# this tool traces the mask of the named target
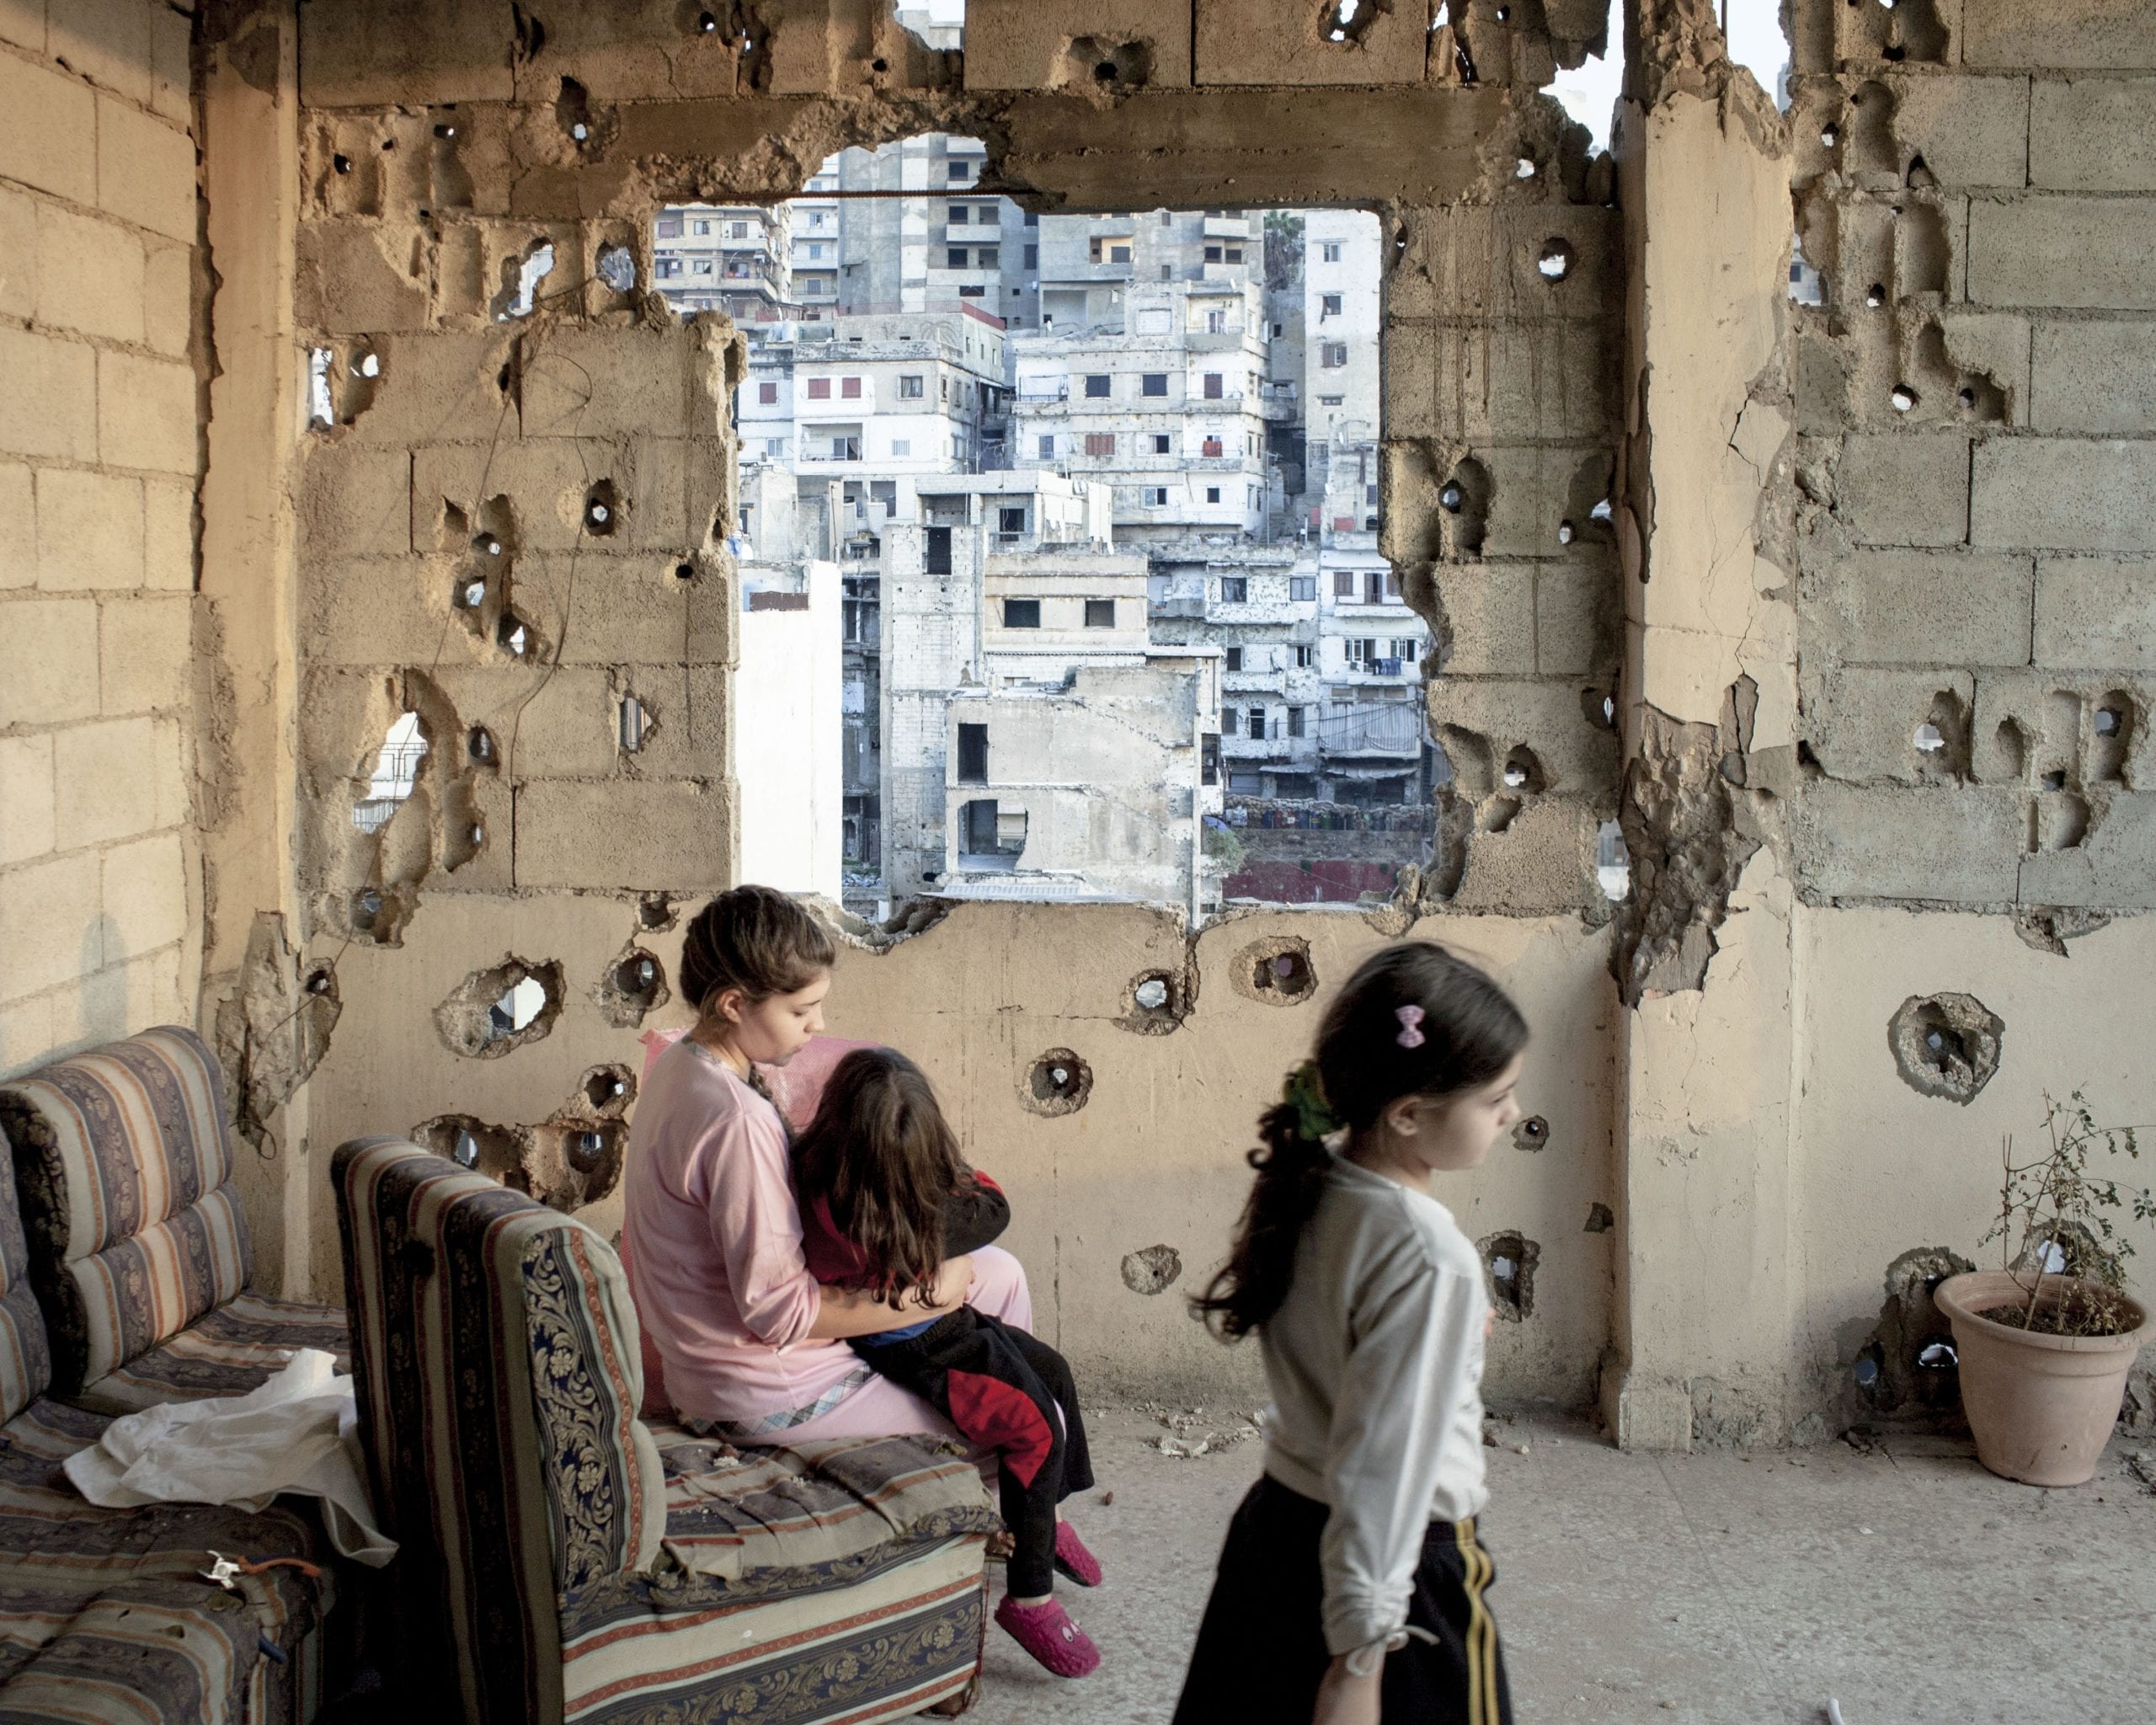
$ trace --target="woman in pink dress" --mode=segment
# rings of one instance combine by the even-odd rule
[[[992,1246],[944,1263],[929,1304],[884,1305],[867,1292],[819,1285],[806,1268],[780,1101],[797,1120],[813,1114],[824,1076],[852,1044],[823,1039],[798,1073],[788,1065],[819,1038],[834,953],[827,934],[797,902],[771,889],[747,885],[718,895],[688,926],[680,978],[684,996],[699,1010],[696,1026],[650,1064],[629,1135],[622,1252],[647,1348],[664,1371],[664,1397],[648,1381],[646,1405],[668,1401],[684,1425],[739,1443],[777,1444],[819,1438],[927,1432],[957,1437],[956,1429],[925,1402],[869,1371],[846,1341],[916,1323],[969,1304],[1011,1325],[1030,1329],[1033,1316],[1023,1269],[1009,1253]]]

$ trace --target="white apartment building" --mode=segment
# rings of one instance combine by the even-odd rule
[[[1262,217],[1246,212],[1158,211],[1080,216],[1050,215],[1042,219],[1038,232],[1039,326],[1065,335],[1092,331],[1114,333],[1129,328],[1127,289],[1140,285],[1197,281],[1240,284],[1260,274],[1262,260]]]
[[[1021,467],[1050,468],[1113,488],[1118,545],[1145,545],[1198,535],[1257,538],[1266,530],[1268,495],[1267,359],[1262,291],[1246,280],[1134,284],[1127,291],[1125,330],[1091,328],[1068,334],[1059,328],[1013,333],[1012,462]]]
[[[974,190],[987,158],[985,145],[975,140],[931,133],[869,148],[851,147],[826,162],[812,184],[834,194],[838,231],[836,301],[841,310],[861,312],[942,312],[964,306],[1014,323],[1038,316],[1031,261],[1038,259],[1036,222],[1009,199]]]
[[[816,893],[838,900],[842,890],[843,815],[841,571],[827,560],[803,560],[788,566],[750,562],[739,565],[739,656],[732,688],[735,768],[739,795],[742,878],[792,892]],[[643,716],[623,713],[624,743],[635,725],[640,743]]]
[[[724,311],[744,325],[769,321],[792,296],[790,234],[792,215],[787,205],[775,206],[669,206],[660,211],[654,229],[654,279],[656,288],[676,310],[686,315],[702,311]]]
[[[1379,218],[1366,211],[1312,210],[1298,212],[1303,220],[1303,401],[1305,430],[1311,451],[1310,491],[1316,491],[1322,481],[1319,451],[1375,444],[1379,430],[1380,377],[1380,361],[1382,236]]]

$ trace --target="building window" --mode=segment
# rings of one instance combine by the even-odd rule
[[[1321,244],[1321,261],[1334,263],[1342,261],[1342,246],[1341,242],[1327,242]]]
[[[1238,718],[1236,710],[1231,708],[1226,708],[1222,710],[1222,734],[1232,736],[1238,734]]]
[[[786,453],[787,439],[782,436],[767,438],[765,441],[766,452],[768,457],[783,457]]]
[[[1221,499],[1221,489],[1218,486],[1208,486],[1206,489],[1205,501],[1210,504],[1218,504]]]
[[[1336,570],[1334,579],[1334,592],[1336,598],[1353,599],[1356,590],[1355,575],[1352,570]]]
[[[1113,629],[1115,626],[1115,601],[1111,599],[1089,599],[1085,601],[1085,626],[1088,628],[1103,628]]]
[[[1150,487],[1142,489],[1140,494],[1141,505],[1150,507],[1166,507],[1168,501],[1168,492],[1166,487]]]
[[[778,399],[778,384],[775,382],[761,382],[758,387],[758,400],[760,404],[768,405],[776,404]]]
[[[1237,645],[1229,645],[1225,649],[1225,670],[1230,673],[1240,673],[1244,668],[1244,649]]]
[[[1338,395],[1322,395],[1318,398],[1319,404],[1322,407],[1337,408],[1344,404],[1344,397]]]
[[[1246,577],[1222,577],[1220,580],[1220,597],[1223,603],[1235,604],[1246,603],[1248,599],[1248,580]]]
[[[924,377],[919,375],[902,375],[899,380],[899,395],[900,399],[921,399],[924,394]]]
[[[1290,601],[1301,602],[1315,601],[1316,595],[1316,579],[1311,576],[1290,576]]]
[[[1053,460],[1055,454],[1055,439],[1052,433],[1039,435],[1038,450],[1039,460]]]
[[[827,378],[812,378],[807,381],[808,398],[814,400],[827,400],[830,398],[830,380]]]
[[[969,178],[966,163],[962,161],[953,160],[947,164],[947,179],[953,182],[963,182]]]
[[[1141,394],[1145,397],[1165,397],[1167,393],[1167,374],[1141,374]]]
[[[674,278],[682,275],[682,260],[678,258],[660,257],[655,262],[655,275],[661,278]]]
[[[975,264],[979,269],[995,269],[1000,267],[1000,248],[995,245],[976,248]]]
[[[1170,434],[1157,433],[1153,435],[1153,451],[1157,454],[1171,454],[1171,438]]]
[[[1391,656],[1406,664],[1413,664],[1417,657],[1418,648],[1417,641],[1411,638],[1396,638],[1391,642]]]
[[[1229,264],[1241,264],[1244,260],[1243,248],[1230,247],[1226,249],[1225,260]]]
[[[1344,367],[1348,361],[1348,350],[1345,344],[1328,343],[1321,344],[1321,366],[1325,368],[1336,369]]]
[[[999,509],[999,532],[1011,536],[1022,536],[1026,530],[1027,521],[1027,510],[1022,507],[1003,507]]]
[[[1111,377],[1107,374],[1088,374],[1084,378],[1084,395],[1089,398],[1105,398],[1109,397],[1111,391]]]
[[[1028,270],[1037,270],[1038,266],[1038,245],[1034,243],[1027,243],[1023,249],[1023,258],[1024,268]]]
[[[947,526],[932,526],[927,528],[925,569],[928,574],[949,574],[953,573],[953,530]]]
[[[960,298],[980,298],[985,296],[985,288],[979,285],[961,285],[958,291]]]
[[[968,248],[962,247],[951,247],[947,248],[947,266],[953,269],[963,269],[966,267],[968,259]]]
[[[1286,709],[1288,724],[1288,735],[1291,738],[1302,738],[1305,734],[1305,708],[1299,707],[1290,707]]]
[[[808,255],[812,259],[821,259],[825,254],[824,246],[819,243],[811,243],[808,247]]]
[[[1222,248],[1217,245],[1204,247],[1204,262],[1210,264],[1216,264],[1222,261]]]
[[[953,204],[948,206],[947,219],[952,225],[962,225],[970,223],[970,207],[961,204]]]
[[[1299,644],[1294,648],[1294,662],[1295,669],[1305,670],[1311,668],[1314,661],[1315,649],[1311,645]]]
[[[832,459],[841,462],[855,462],[862,459],[861,438],[857,435],[834,435],[832,441]]]
[[[1040,601],[1037,599],[1009,598],[1003,601],[1003,623],[1007,629],[1038,629],[1040,626]]]
[[[988,781],[988,728],[985,724],[961,723],[958,726],[958,779],[961,783],[984,784]]]
[[[680,237],[683,230],[681,218],[677,216],[660,217],[657,222],[655,237],[659,238],[673,238]]]
[[[857,377],[848,377],[841,379],[841,398],[846,399],[860,399],[862,393],[862,380]]]
[[[1342,316],[1343,296],[1340,294],[1324,294],[1321,300],[1321,318]]]
[[[1247,708],[1246,721],[1249,736],[1254,740],[1263,740],[1267,734],[1265,710],[1258,706]]]
[[[1219,784],[1220,773],[1220,752],[1219,734],[1203,733],[1201,737],[1201,777],[1203,785],[1214,786]]]
[[[1208,373],[1203,376],[1202,390],[1203,398],[1215,400],[1225,398],[1224,376],[1219,373]]]
[[[1371,570],[1365,572],[1365,599],[1367,603],[1381,604],[1385,600],[1386,576],[1384,571]]]
[[[713,260],[708,258],[702,258],[695,260],[692,273],[699,275],[709,275],[713,274]]]
[[[1029,211],[1024,213],[1023,226],[1029,228],[1037,228],[1038,225],[1038,216],[1037,212]]]
[[[1114,454],[1115,441],[1113,433],[1086,433],[1085,441],[1085,454],[1089,457],[1111,457]]]

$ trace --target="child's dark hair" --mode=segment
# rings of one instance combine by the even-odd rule
[[[1432,943],[1410,942],[1390,946],[1365,960],[1331,1005],[1320,1028],[1314,1061],[1290,1076],[1286,1097],[1260,1118],[1261,1146],[1247,1155],[1257,1177],[1236,1228],[1230,1259],[1192,1305],[1225,1340],[1240,1339],[1272,1317],[1286,1297],[1299,1234],[1315,1210],[1329,1160],[1323,1136],[1340,1127],[1358,1134],[1374,1124],[1386,1107],[1404,1096],[1444,1096],[1488,1083],[1509,1065],[1529,1040],[1525,1021],[1502,987],[1480,969]],[[1418,1044],[1402,1046],[1403,1007],[1419,1008]]]
[[[944,1257],[944,1203],[972,1177],[925,1073],[901,1054],[882,1048],[854,1050],[840,1061],[828,1079],[816,1116],[793,1144],[793,1176],[803,1205],[823,1198],[838,1231],[858,1248],[865,1260],[867,1284],[887,1298],[914,1288],[932,1300],[936,1273]]]
[[[783,893],[760,885],[743,885],[717,895],[696,915],[686,931],[680,977],[683,996],[702,1017],[708,1016],[718,995],[738,987],[753,1002],[804,988],[833,964],[835,952],[827,933],[800,904]]]

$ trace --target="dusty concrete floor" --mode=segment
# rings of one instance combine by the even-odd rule
[[[1521,1418],[1500,1425],[1506,1445],[1491,1453],[1494,1498],[1483,1525],[1500,1574],[1494,1598],[1519,1720],[1814,1725],[1837,1696],[1848,1725],[2141,1725],[2156,1708],[2156,1498],[2126,1471],[2126,1455],[2156,1444],[2113,1443],[2094,1482],[2077,1491],[2041,1491],[1999,1480],[1979,1468],[1967,1443],[1892,1439],[1865,1455],[1838,1442],[1804,1452],[1659,1458],[1619,1455],[1585,1426]],[[1150,1445],[1162,1428],[1146,1413],[1118,1411],[1091,1417],[1098,1491],[1067,1507],[1109,1573],[1098,1591],[1067,1590],[1075,1614],[1104,1649],[1102,1670],[1076,1684],[1051,1679],[991,1629],[987,1689],[969,1725],[1144,1725],[1168,1719],[1229,1514],[1258,1470],[1255,1441],[1193,1460],[1169,1459]]]

